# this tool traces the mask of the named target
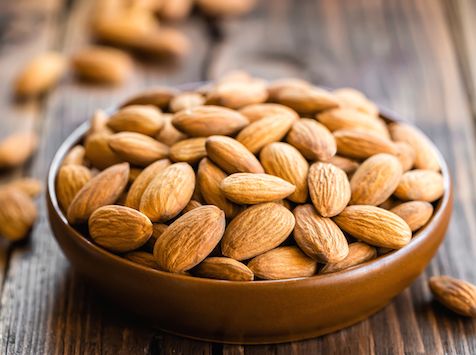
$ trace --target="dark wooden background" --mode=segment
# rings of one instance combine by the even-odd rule
[[[39,201],[41,213],[29,243],[16,247],[0,242],[0,354],[183,354],[333,353],[392,354],[476,354],[476,321],[457,317],[432,302],[426,281],[432,274],[448,274],[476,282],[476,151],[474,122],[476,110],[476,6],[475,0],[296,0],[263,0],[251,15],[227,22],[209,23],[197,15],[180,26],[192,37],[193,50],[180,66],[146,63],[138,66],[135,77],[125,87],[110,89],[80,84],[69,77],[45,99],[13,105],[10,95],[10,83],[16,72],[31,55],[51,48],[70,53],[88,43],[88,18],[93,0],[1,0],[0,5],[0,128],[2,136],[18,128],[28,126],[42,136],[40,148],[30,165],[10,175],[30,174],[44,180],[54,152],[66,136],[98,107],[107,107],[136,90],[159,83],[176,84],[213,78],[231,69],[241,68],[266,78],[297,76],[327,86],[352,86],[362,90],[378,103],[394,110],[423,128],[439,146],[451,168],[456,189],[454,214],[444,245],[424,274],[382,311],[364,322],[342,331],[315,339],[282,345],[244,346],[203,343],[165,334],[109,306],[73,272],[51,236],[43,198]]]

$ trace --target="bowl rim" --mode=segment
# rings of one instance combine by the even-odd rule
[[[388,263],[392,263],[417,249],[427,238],[431,238],[436,227],[444,212],[452,202],[452,186],[450,173],[447,165],[441,153],[434,144],[444,182],[445,192],[438,202],[434,213],[429,222],[414,234],[409,244],[403,247],[353,267],[332,273],[324,274],[318,274],[308,277],[303,277],[274,280],[237,281],[203,278],[182,274],[177,274],[146,267],[99,247],[69,224],[65,215],[59,206],[56,194],[55,181],[63,160],[68,151],[82,140],[90,127],[90,122],[86,121],[80,125],[63,141],[55,154],[48,171],[46,197],[61,222],[71,235],[84,247],[104,258],[109,259],[113,262],[134,269],[151,277],[161,277],[176,281],[206,285],[215,285],[235,287],[269,287],[297,283],[304,285],[310,282],[336,282],[337,279],[346,280],[369,269],[376,270]],[[407,123],[414,126],[390,110],[379,106],[380,116],[389,121]],[[190,88],[197,87],[196,82],[182,86],[181,88]],[[115,108],[105,111],[113,112]]]

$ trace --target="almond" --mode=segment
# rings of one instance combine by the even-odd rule
[[[133,183],[140,174],[142,173],[143,169],[135,167],[131,168],[130,169],[128,180],[128,184],[133,184]]]
[[[346,174],[350,175],[354,173],[360,165],[357,161],[347,158],[336,155],[335,155],[327,162],[343,170]]]
[[[399,159],[402,166],[404,172],[409,170],[412,169],[415,161],[416,155],[415,151],[412,146],[405,142],[396,142],[394,144],[396,148],[396,157]]]
[[[402,123],[393,123],[389,125],[390,134],[395,142],[407,142],[414,150],[416,155],[414,164],[415,168],[428,170],[439,171],[440,169],[439,159],[433,144],[426,135],[417,128],[408,124]]]
[[[42,94],[56,84],[63,75],[66,69],[66,60],[61,54],[53,52],[46,52],[35,57],[23,68],[16,79],[14,88],[16,96],[34,96]]]
[[[442,304],[454,312],[467,317],[476,317],[476,286],[468,282],[447,276],[434,276],[429,279],[429,284],[431,291],[436,299]]]
[[[71,203],[76,195],[81,189],[91,178],[91,173],[89,169],[83,166],[79,165],[67,165],[61,167],[58,173],[56,180],[56,192],[59,204],[64,211],[67,211]]]
[[[169,153],[169,147],[148,136],[139,133],[131,132],[122,132],[109,136],[109,146],[115,154],[125,161],[141,166],[147,166],[156,161],[167,157]]]
[[[231,174],[239,172],[258,173],[264,173],[263,168],[258,160],[245,146],[236,140],[229,137],[216,135],[208,137],[205,144],[207,154],[210,159],[227,173]]]
[[[0,169],[5,169],[17,167],[25,163],[37,149],[38,143],[38,136],[33,132],[17,132],[10,135],[0,141]]]
[[[264,146],[270,143],[280,141],[287,133],[295,120],[288,115],[276,115],[274,116],[268,116],[260,120],[253,122],[246,127],[237,135],[236,140],[242,144],[251,152],[255,154],[259,152]]]
[[[157,175],[148,185],[142,196],[140,204],[140,210],[154,222],[162,222],[167,221],[179,214],[191,199],[194,190],[195,182],[195,174],[192,168],[186,163],[175,163],[166,168]]]
[[[152,234],[151,236],[144,246],[144,248],[148,251],[153,252],[154,247],[157,240],[165,231],[168,227],[168,225],[159,223],[153,223],[152,229],[153,228]]]
[[[312,85],[308,82],[302,79],[296,78],[283,78],[274,81],[268,84],[268,90],[269,100],[275,102],[278,100],[279,94],[283,91],[295,89],[298,90],[307,90],[311,89]]]
[[[142,171],[132,184],[127,195],[125,205],[138,210],[140,206],[140,201],[144,192],[152,180],[161,172],[170,165],[170,161],[167,159],[163,159],[155,162],[150,165]]]
[[[294,123],[286,139],[288,143],[289,143],[298,149],[307,160],[314,160],[327,161],[336,154],[336,143],[334,138],[326,127],[312,119],[300,119]]]
[[[205,142],[207,138],[203,137],[194,138],[186,139],[176,143],[171,147],[170,152],[170,159],[175,162],[186,162],[192,164],[194,164],[207,155],[205,147]]]
[[[174,144],[187,138],[187,136],[178,130],[172,125],[172,121],[173,115],[171,114],[163,114],[164,124],[162,128],[156,136],[156,140],[169,146],[175,145]]]
[[[22,191],[26,194],[31,198],[35,198],[41,193],[42,189],[42,185],[43,185],[41,181],[37,179],[28,177],[21,178],[17,178],[5,185],[5,187],[12,187]]]
[[[208,257],[194,269],[193,273],[200,277],[216,279],[238,281],[252,281],[254,278],[254,274],[247,266],[240,262],[230,258],[224,257]]]
[[[190,211],[194,209],[202,206],[202,204],[198,201],[191,199],[189,202],[182,211],[182,214],[185,214]]]
[[[62,166],[69,165],[84,165],[85,163],[85,148],[81,145],[76,145],[66,154],[62,162]]]
[[[191,211],[180,217],[172,223],[160,237],[157,241],[154,248],[154,256],[162,269],[176,273],[186,271],[197,265],[205,259],[212,251],[219,242],[222,237],[225,230],[225,215],[220,209],[214,206],[202,206]]]
[[[296,188],[295,192],[288,196],[288,199],[297,203],[303,203],[307,201],[308,197],[308,184],[307,182],[309,166],[307,162],[298,150],[289,144],[280,142],[276,142],[268,145],[263,148],[260,154],[260,159],[264,167],[267,174],[274,175],[279,177],[293,184]]]
[[[284,246],[269,251],[252,259],[249,263],[248,266],[253,273],[258,277],[262,279],[267,279],[271,280],[307,277],[314,275],[317,269],[317,262],[307,256],[298,248],[294,246]]]
[[[431,170],[425,170],[417,169],[406,172],[403,174],[395,191],[395,195],[400,199],[405,201],[412,200],[418,200],[422,201],[433,202],[442,197],[445,190],[443,178],[441,174]]]
[[[239,112],[243,115],[247,117],[250,123],[257,121],[263,118],[268,116],[283,115],[288,115],[294,119],[294,120],[298,120],[300,118],[297,112],[286,106],[274,103],[260,103],[248,105],[240,109]]]
[[[225,178],[220,184],[220,188],[226,197],[232,201],[241,204],[255,204],[265,202],[269,202],[285,198],[292,194],[296,189],[294,185],[276,176],[266,174],[236,173]]]
[[[171,100],[170,105],[170,110],[175,113],[184,110],[189,110],[194,108],[200,106],[204,105],[205,99],[201,94],[193,92],[184,92],[186,93],[181,93],[177,95]],[[169,1],[172,2],[174,1]]]
[[[397,149],[394,143],[390,139],[381,136],[375,133],[369,133],[356,130],[339,130],[334,132],[334,136],[337,144],[337,152],[341,155],[352,158],[361,159],[365,159],[373,155],[380,153],[386,153],[396,155],[397,153]]]
[[[121,109],[110,117],[107,123],[108,127],[117,132],[127,131],[139,133],[150,136],[155,136],[163,126],[164,122],[159,109],[151,105],[132,105]]]
[[[253,79],[247,82],[236,82],[231,81],[219,83],[214,86],[212,90],[208,93],[206,102],[207,104],[220,105],[234,109],[238,109],[251,104],[256,104],[265,102],[268,96],[266,85],[264,81],[257,79]]]
[[[191,136],[198,136],[207,137],[213,135],[230,135],[236,133],[248,124],[248,119],[236,111],[224,107],[209,105],[207,106],[200,106],[178,112],[174,116],[172,123],[177,129]]]
[[[356,171],[352,177],[350,182],[352,193],[351,204],[359,204],[372,205],[376,206],[382,203],[391,196],[399,184],[402,174],[402,168],[398,159],[394,156],[382,153],[373,156],[364,161]]]
[[[410,228],[404,220],[395,214],[379,207],[364,205],[347,206],[339,215],[333,218],[336,223],[341,229],[354,237],[374,246],[385,247],[395,249],[399,249],[410,242],[412,235]]]
[[[430,219],[433,214],[433,206],[429,202],[419,201],[412,201],[403,203],[389,210],[402,218],[409,226],[412,231],[413,232],[419,229],[427,223]]]
[[[126,253],[124,256],[126,259],[142,266],[154,269],[160,269],[159,266],[152,253],[141,251],[133,251]]]
[[[327,264],[320,270],[320,274],[324,274],[336,272],[347,269],[373,259],[377,258],[377,249],[365,243],[361,242],[356,242],[349,245],[349,252],[347,256],[342,260],[336,263],[331,263]]]
[[[256,0],[229,0],[224,2],[220,1],[212,0],[197,0],[197,5],[201,11],[210,16],[217,17],[225,17],[238,16],[246,13],[252,10],[255,6]]]
[[[208,159],[204,159],[200,162],[197,174],[197,178],[199,189],[202,193],[202,197],[207,203],[215,205],[224,211],[227,218],[232,218],[240,211],[239,207],[227,199],[221,190],[220,187],[221,182],[226,178],[226,174]]]
[[[278,246],[289,236],[293,229],[295,224],[295,220],[293,215],[287,208],[275,203],[265,203],[249,207],[233,219],[229,224],[224,234],[221,246],[223,255],[230,257],[237,260],[246,260],[270,250]]]
[[[347,176],[344,171],[333,165],[328,163],[318,163],[311,164],[309,171],[308,180],[309,192],[314,206],[320,215],[324,217],[331,217],[340,213],[347,205],[351,197],[351,188]]]
[[[304,87],[294,87],[292,88],[284,88],[279,91],[276,96],[276,101],[279,103],[287,106],[302,114],[310,114],[338,107],[339,103],[335,96],[329,92],[321,88],[313,87],[308,88]]]
[[[184,56],[190,49],[190,43],[188,37],[182,32],[177,29],[170,27],[161,26],[161,27],[137,38],[133,38],[128,44],[130,48],[138,52],[143,53],[149,56],[156,56],[160,59],[167,57],[171,58]]]
[[[87,138],[85,142],[85,156],[90,163],[95,167],[101,170],[109,167],[113,165],[121,163],[122,161],[117,154],[113,152],[109,145],[109,134],[103,133],[95,133]]]
[[[165,0],[161,1],[155,1],[156,5],[158,3],[160,4],[154,6],[158,7],[160,17],[165,19],[169,21],[177,21],[185,19],[189,15],[192,8],[193,2],[192,0]]]
[[[17,188],[12,187],[0,189],[0,216],[0,235],[11,241],[17,241],[24,238],[28,233],[37,218],[37,208],[29,196],[25,193]]]
[[[110,167],[101,172],[86,183],[76,195],[70,205],[67,212],[68,221],[72,224],[86,222],[95,210],[103,206],[113,204],[118,198],[126,187],[129,173],[129,163],[121,163]]]
[[[351,88],[341,88],[333,91],[333,93],[339,101],[341,106],[346,107],[350,107],[367,114],[374,116],[378,116],[379,111],[377,106],[372,102],[361,92],[355,89]]]
[[[297,244],[308,256],[321,263],[335,263],[344,259],[347,255],[349,251],[347,240],[342,232],[336,224],[329,218],[319,216],[311,204],[297,206],[293,212],[296,222],[293,234]]]
[[[122,107],[133,105],[152,105],[157,107],[161,109],[166,109],[174,96],[178,94],[177,90],[166,87],[158,87],[154,88],[148,89],[126,100],[121,106]]]
[[[89,231],[90,235],[94,242],[108,250],[115,252],[126,252],[134,250],[145,244],[152,234],[152,223],[146,216],[137,210],[122,206],[114,205],[107,205],[99,208],[92,213],[88,221]]]
[[[99,109],[94,112],[89,121],[90,121],[90,127],[87,134],[87,138],[96,133],[99,133],[112,134],[113,132],[107,125],[109,118],[109,116],[102,110]]]
[[[110,84],[118,84],[123,82],[131,73],[133,64],[132,60],[128,54],[118,49],[107,47],[96,46],[84,49],[77,53],[73,56],[72,63],[75,73],[81,78],[93,81]]]

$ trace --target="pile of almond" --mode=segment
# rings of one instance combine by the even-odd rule
[[[188,93],[166,88],[151,89],[127,100],[110,116],[99,110],[91,119],[91,127],[82,144],[76,146],[66,155],[57,177],[57,198],[71,225],[76,226],[87,225],[90,239],[99,246],[144,266],[174,273],[186,273],[194,276],[228,280],[285,279],[335,272],[358,265],[409,243],[413,234],[431,219],[435,203],[444,195],[444,184],[435,147],[419,129],[405,123],[387,122],[379,116],[378,107],[360,92],[347,88],[329,91],[298,79],[282,79],[270,83],[241,72],[234,72],[211,84]]]

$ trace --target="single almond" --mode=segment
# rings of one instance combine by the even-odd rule
[[[179,214],[191,199],[194,190],[195,182],[195,174],[191,166],[186,163],[175,163],[166,168],[157,175],[149,184],[142,195],[139,209],[154,222],[162,222],[167,221]]]
[[[89,169],[83,166],[79,165],[67,165],[61,167],[56,178],[56,192],[59,204],[64,211],[67,211],[71,203],[76,195],[81,189],[91,178],[91,173]]]
[[[174,96],[178,94],[178,90],[166,87],[155,87],[141,92],[134,96],[127,99],[121,106],[122,107],[133,105],[152,105],[157,107],[161,109],[166,109]]]
[[[344,129],[349,130],[357,130],[367,132],[373,132],[383,137],[389,138],[389,132],[383,120],[379,118],[359,111],[351,108],[338,108],[326,111],[317,115],[317,120],[327,127],[331,132]]]
[[[391,196],[399,184],[403,172],[400,162],[395,156],[383,153],[372,156],[364,161],[356,171],[352,177],[350,183],[352,194],[350,204],[361,204],[378,206]]]
[[[268,90],[269,100],[273,102],[277,102],[280,92],[294,89],[299,90],[309,90],[313,86],[309,82],[299,78],[282,78],[272,82],[268,84]]]
[[[293,125],[287,136],[286,140],[300,151],[306,159],[311,160],[327,161],[335,155],[337,149],[335,139],[328,129],[318,122],[312,119],[308,119],[304,118],[296,121]]]
[[[41,181],[35,178],[27,177],[17,178],[3,186],[7,187],[12,187],[20,190],[32,198],[36,197],[41,193],[43,184]]]
[[[347,255],[349,251],[347,240],[342,232],[332,219],[319,216],[311,204],[297,206],[293,212],[296,222],[293,234],[297,244],[308,256],[321,263],[335,263],[344,259]]]
[[[378,207],[367,205],[354,205],[346,207],[338,216],[333,218],[336,223],[341,229],[354,237],[374,246],[387,247],[387,248],[398,249],[404,246],[410,242],[412,235],[411,229],[408,225],[402,218],[391,212]]]
[[[84,147],[85,147],[85,156],[88,161],[95,167],[101,170],[105,169],[113,165],[121,163],[122,159],[114,152],[112,150],[109,145],[109,134],[105,133],[96,133],[87,137]]]
[[[141,251],[132,251],[125,254],[124,253],[124,258],[135,263],[148,268],[156,269],[160,269],[160,268],[152,253]]]
[[[405,142],[395,142],[394,144],[396,148],[396,157],[399,159],[402,166],[404,172],[409,170],[412,169],[416,158],[416,154],[414,148],[407,143]]]
[[[376,248],[362,242],[356,242],[349,245],[349,252],[347,256],[342,260],[336,263],[331,263],[327,264],[320,270],[320,274],[324,274],[336,272],[347,269],[373,259],[377,258],[377,252]]]
[[[396,155],[397,153],[397,148],[391,140],[375,133],[358,131],[359,130],[339,130],[334,132],[334,136],[337,144],[337,151],[340,155],[352,158],[361,159],[365,159],[373,155],[381,153],[386,153]]]
[[[361,92],[355,89],[351,88],[343,88],[332,91],[339,101],[341,106],[346,107],[351,107],[361,112],[369,114],[373,116],[378,116],[379,111],[377,106],[371,101]]]
[[[215,205],[224,211],[227,218],[232,218],[241,210],[238,206],[226,198],[220,187],[221,182],[228,176],[225,173],[208,159],[203,159],[199,165],[197,173],[197,180],[199,189],[202,193],[203,199],[209,204]]]
[[[191,136],[196,136],[207,137],[213,135],[231,135],[239,131],[249,123],[246,117],[242,115],[238,112],[224,107],[209,105],[205,106],[200,106],[178,112],[174,116],[172,123],[177,129]]]
[[[223,255],[238,260],[245,260],[261,254],[274,248],[281,244],[290,234],[294,228],[295,222],[294,216],[287,208],[275,203],[264,203],[249,207],[234,218],[227,226],[221,245]]]
[[[286,106],[274,103],[260,103],[248,105],[240,109],[239,112],[243,115],[247,117],[250,123],[257,121],[263,118],[268,116],[283,115],[288,115],[294,119],[294,120],[298,120],[300,118],[296,111]]]
[[[268,97],[268,94],[265,81],[258,79],[253,79],[247,82],[228,81],[226,82],[217,83],[207,95],[206,103],[208,104],[225,106],[234,109],[238,109],[248,105],[261,103],[265,102]]]
[[[37,217],[37,209],[31,198],[24,192],[14,187],[0,189],[0,217],[0,235],[11,241],[17,241],[26,237]]]
[[[69,165],[85,165],[85,150],[84,146],[80,145],[76,145],[66,154],[62,162],[62,166]]]
[[[306,255],[296,246],[283,246],[269,251],[254,258],[247,264],[250,269],[258,278],[271,280],[309,277],[315,274],[317,269],[317,262]]]
[[[314,206],[319,214],[324,217],[331,217],[340,213],[347,205],[351,197],[351,188],[346,173],[336,166],[329,163],[322,163],[318,162],[313,164],[312,164],[309,170],[308,180],[309,192]]]
[[[313,87],[308,88],[304,87],[295,87],[291,88],[284,88],[279,91],[276,96],[276,101],[279,103],[289,107],[301,114],[314,114],[321,111],[338,107],[339,103],[336,97],[331,93],[321,88]]]
[[[113,204],[119,197],[124,190],[127,184],[129,172],[129,163],[120,163],[112,166],[101,172],[86,183],[76,195],[70,205],[67,212],[68,221],[72,224],[86,222],[95,210],[103,206]]]
[[[187,136],[178,130],[173,126],[172,121],[173,115],[168,113],[169,114],[161,114],[164,120],[164,124],[162,128],[156,136],[156,140],[169,146],[175,145],[174,144],[187,138]]]
[[[307,201],[308,197],[308,176],[309,164],[297,149],[286,143],[277,142],[266,145],[261,151],[260,159],[267,174],[277,176],[287,181],[296,187],[295,192],[288,196],[288,199],[297,203],[303,203]]]
[[[182,211],[182,214],[185,214],[190,211],[194,209],[202,206],[202,204],[198,201],[191,199],[189,202]]]
[[[406,172],[403,174],[395,191],[395,195],[400,199],[405,201],[414,200],[433,202],[442,197],[445,190],[443,177],[440,173],[430,170],[417,169]]]
[[[339,156],[340,155],[335,155],[327,162],[341,169],[348,174],[348,176],[352,174],[356,171],[360,164],[356,161],[348,158]]]
[[[164,125],[164,121],[160,111],[157,107],[150,105],[132,105],[121,109],[110,117],[110,118],[107,122],[108,127],[117,132],[127,131],[139,133],[150,136],[155,136]]]
[[[174,144],[170,150],[170,159],[175,162],[186,162],[190,164],[194,164],[207,155],[205,147],[205,142],[207,138],[203,137],[197,137],[183,140]]]
[[[245,146],[251,153],[256,154],[266,145],[270,143],[280,141],[287,133],[295,120],[288,115],[276,115],[274,116],[268,116],[252,123],[246,127],[237,135],[236,140]]]
[[[264,173],[264,170],[257,158],[242,144],[236,140],[230,137],[214,135],[207,138],[205,145],[207,154],[210,159],[227,173],[230,174],[241,172],[246,173]]]
[[[157,241],[154,248],[154,256],[162,269],[176,273],[186,271],[194,267],[204,260],[212,251],[220,241],[225,230],[225,215],[220,209],[214,206],[202,206],[191,211],[180,217],[172,223],[160,237]]]
[[[2,140],[0,142],[0,169],[7,169],[17,167],[25,163],[37,149],[38,143],[38,136],[33,132],[24,131],[26,132],[19,132],[11,134]]]
[[[276,176],[265,174],[237,173],[229,176],[222,180],[220,184],[220,189],[229,200],[241,204],[254,204],[284,199],[290,195],[295,191],[296,187],[292,184]]]
[[[184,110],[189,110],[194,108],[200,106],[204,105],[205,99],[201,94],[194,92],[185,92],[176,95],[170,102],[170,110],[175,113]],[[169,1],[172,2],[174,1]]]
[[[431,291],[436,299],[447,308],[458,314],[468,317],[476,317],[476,286],[466,281],[446,276],[434,276],[429,279],[429,284]]]
[[[439,171],[440,169],[439,159],[435,147],[426,135],[417,128],[408,124],[399,122],[390,124],[389,128],[392,139],[397,142],[406,142],[413,148],[416,155],[414,163],[415,168],[428,170]]]
[[[430,219],[433,214],[433,206],[429,202],[421,201],[410,201],[398,205],[391,209],[390,211],[398,215],[409,225],[410,229],[414,232],[419,229],[427,223]]]
[[[144,214],[134,209],[127,207],[115,205],[108,205],[99,208],[92,213],[88,221],[89,231],[90,235],[94,242],[108,250],[115,252],[126,252],[134,250],[145,244],[152,234],[152,223]]]
[[[140,202],[143,194],[146,189],[152,180],[161,172],[171,164],[168,159],[163,159],[155,162],[150,165],[142,171],[132,184],[128,192],[125,204],[127,206],[138,210],[140,206]]]
[[[96,133],[112,134],[113,132],[107,125],[107,124],[109,120],[109,116],[108,115],[104,110],[98,109],[99,110],[95,110],[89,121],[90,125],[87,135],[87,137],[88,137]]]
[[[233,259],[225,257],[208,257],[193,270],[193,274],[200,277],[224,280],[241,281],[252,281],[254,278],[254,274],[245,264]]]

